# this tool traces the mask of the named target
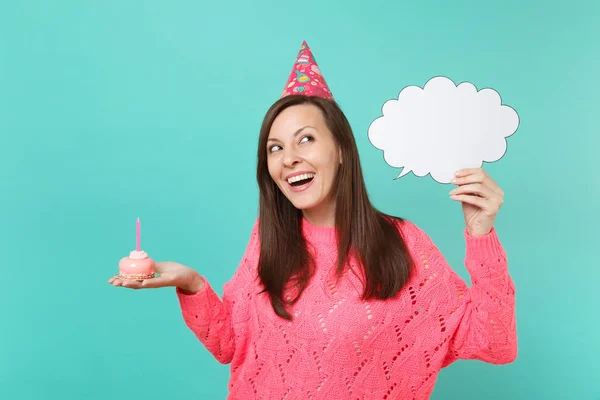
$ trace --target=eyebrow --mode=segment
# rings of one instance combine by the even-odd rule
[[[300,128],[296,131],[294,132],[293,136],[295,137],[305,129],[307,128],[311,128],[316,130],[316,128],[307,125]],[[274,138],[269,138],[267,141],[267,143],[273,141],[279,141],[278,139]]]

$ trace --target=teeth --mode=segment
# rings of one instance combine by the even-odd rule
[[[288,179],[288,183],[291,184],[298,181],[311,178],[316,174],[312,173],[307,173],[305,174],[297,175]]]

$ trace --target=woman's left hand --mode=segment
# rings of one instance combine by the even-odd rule
[[[458,170],[454,178],[451,183],[459,186],[450,192],[452,200],[461,201],[467,230],[473,236],[483,236],[489,233],[493,226],[496,216],[504,201],[504,193],[482,168],[477,168]]]

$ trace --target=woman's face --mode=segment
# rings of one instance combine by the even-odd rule
[[[303,210],[305,217],[311,222],[316,223],[321,222],[324,217],[329,223],[335,215],[335,199],[332,192],[334,181],[341,159],[341,152],[325,123],[320,109],[312,105],[297,105],[289,107],[282,111],[274,121],[269,134],[266,148],[268,168],[271,177],[283,193],[296,208]]]

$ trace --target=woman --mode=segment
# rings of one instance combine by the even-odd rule
[[[257,177],[260,190],[260,211],[242,260],[232,279],[225,284],[222,301],[206,280],[193,269],[173,262],[157,262],[158,278],[145,281],[122,281],[113,277],[110,283],[135,289],[175,286],[185,323],[220,363],[231,363],[230,399],[280,398],[299,399],[394,398],[428,399],[440,369],[459,359],[477,359],[496,364],[513,362],[517,353],[515,323],[515,289],[507,268],[506,255],[492,226],[503,199],[503,192],[481,168],[458,171],[451,197],[462,203],[465,218],[466,266],[473,280],[471,288],[453,271],[427,235],[412,222],[377,211],[370,203],[363,180],[357,148],[348,120],[332,98],[305,42],[283,96],[267,112],[259,136]],[[303,74],[318,85],[307,86]]]

